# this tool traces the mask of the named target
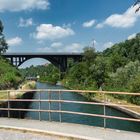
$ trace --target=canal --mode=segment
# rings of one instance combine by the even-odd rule
[[[82,124],[94,126],[103,127],[104,125],[104,119],[102,118],[96,117],[92,117],[79,115],[67,114],[61,113],[61,118],[62,122],[74,123],[78,124]],[[103,115],[104,114],[104,110],[103,106],[97,105],[73,104],[75,103],[61,103],[61,110],[68,111],[88,113],[99,114]],[[125,121],[114,119],[106,119],[106,127],[109,128],[123,130],[129,131],[140,132],[140,123],[137,122]],[[10,113],[10,117],[13,118],[32,119],[39,120],[39,115],[41,119],[41,120],[48,121],[49,121],[49,113],[45,112],[40,112],[42,113],[37,112],[23,111],[12,111],[11,109]],[[32,102],[26,101],[28,102],[19,101],[21,102],[15,101],[10,101],[10,104],[9,102],[11,108],[26,109],[39,109],[39,103],[40,105],[40,109],[43,110],[49,110],[49,103],[47,102]],[[86,98],[79,94],[70,92],[63,92],[61,95],[61,99],[63,100],[84,101],[88,102],[87,98]],[[40,98],[46,100],[48,99],[49,95],[47,92],[40,92],[42,93],[36,92],[27,92],[29,93],[25,93],[22,97],[22,99],[38,99]],[[122,112],[117,110],[110,107],[106,107],[106,115],[112,116],[125,117],[129,118],[131,117]],[[52,85],[44,83],[40,83],[38,81],[36,85],[37,89],[64,89],[64,87],[60,86]],[[51,113],[51,121],[57,121],[59,122],[60,117],[60,113]],[[59,110],[59,106],[60,104],[55,102],[56,103],[51,103],[51,110]],[[51,92],[51,99],[57,100],[59,99],[58,92]],[[0,117],[8,117],[8,111],[0,111]],[[4,102],[0,107],[5,108],[9,107],[8,106],[8,102]]]
[[[104,122],[103,118],[95,117],[83,116],[79,115],[67,114],[62,114],[62,122],[75,123],[88,125],[95,126],[103,127],[104,126]],[[103,114],[103,107],[98,105],[87,105],[68,103],[63,103],[61,104],[62,110],[71,111],[81,112],[99,114]],[[106,119],[106,127],[109,128],[117,129],[122,130],[133,131],[140,132],[140,123],[135,122],[118,120],[114,119]],[[76,93],[69,92],[61,94],[61,99],[64,100],[68,100],[83,101],[87,101],[87,99],[81,95]],[[109,107],[106,107],[106,115],[119,116],[124,117],[131,117],[124,113]],[[38,82],[36,86],[37,86],[37,89],[64,89],[64,87],[60,86],[52,85],[44,83],[40,83]],[[26,114],[25,112],[24,118],[33,119],[39,119],[39,113],[37,112],[27,112]],[[38,109],[39,105],[39,103],[37,102],[31,102],[28,107],[28,108],[33,109]],[[51,113],[51,120],[54,121],[59,121],[59,113]],[[41,115],[41,120],[49,120],[49,114],[47,113],[42,112]],[[59,110],[59,103],[51,103],[51,109],[54,110]],[[46,102],[41,102],[41,109],[49,109],[49,104]],[[48,99],[48,93],[44,92],[42,92],[41,95],[41,99]],[[51,97],[51,99],[59,99],[58,94],[52,92]],[[34,99],[39,99],[39,94],[37,91],[33,96]]]

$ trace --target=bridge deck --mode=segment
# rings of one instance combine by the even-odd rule
[[[97,140],[139,140],[140,136],[140,133],[136,133],[132,132],[122,131],[116,130],[106,129],[95,127],[82,125],[76,124],[61,123],[53,122],[48,122],[32,120],[22,120],[16,119],[0,118],[0,128],[12,128],[17,130],[17,129],[25,131],[25,130],[33,132],[37,132],[40,133],[40,132],[52,135],[62,136],[71,137],[75,137],[80,139]]]

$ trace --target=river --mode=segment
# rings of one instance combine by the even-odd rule
[[[91,117],[78,115],[68,114],[62,114],[62,122],[76,123],[81,124],[103,127],[104,123],[104,122],[103,118],[95,117]],[[72,111],[81,112],[103,114],[103,107],[98,105],[87,105],[68,103],[62,103],[62,110]],[[109,128],[117,129],[122,130],[133,131],[140,132],[140,123],[135,122],[118,120],[114,119],[106,119],[106,127]],[[70,100],[87,101],[87,99],[81,95],[76,93],[68,92],[69,93],[64,93],[61,95],[61,99],[66,100]],[[131,117],[124,113],[109,107],[106,107],[106,115],[118,116],[125,117]],[[52,85],[44,83],[41,83],[37,82],[37,89],[64,89],[64,87],[60,86]],[[25,114],[24,118],[37,119],[39,119],[39,113],[37,112],[29,112]],[[37,102],[31,102],[28,108],[33,109],[38,109],[39,105],[39,103]],[[59,121],[59,113],[51,113],[51,120],[54,121]],[[41,115],[41,120],[49,120],[49,114],[47,113],[42,112]],[[59,110],[59,103],[51,103],[51,108],[52,110],[55,109]],[[41,109],[49,109],[49,106],[47,102],[42,102],[41,105]],[[48,99],[48,93],[44,92],[42,93],[41,94],[41,99]],[[58,99],[58,94],[56,93],[52,93],[51,95],[51,99]],[[36,92],[33,97],[34,99],[38,99],[39,98],[39,94],[40,93]]]

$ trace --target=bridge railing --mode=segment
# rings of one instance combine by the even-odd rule
[[[140,97],[140,93],[135,93],[121,92],[101,91],[97,91],[77,90],[68,90],[50,89],[39,89],[35,90],[8,90],[0,91],[0,94],[4,93],[7,95],[2,99],[0,99],[0,103],[6,103],[6,105],[4,108],[1,104],[0,107],[0,112],[2,111],[6,111],[7,115],[8,118],[12,117],[11,115],[11,111],[18,111],[29,112],[27,111],[34,112],[38,112],[38,119],[41,120],[41,113],[43,112],[47,112],[49,116],[49,121],[51,121],[51,113],[59,113],[59,121],[62,122],[62,114],[69,114],[87,116],[92,117],[96,117],[103,118],[104,120],[104,129],[106,126],[106,119],[114,119],[127,121],[140,122],[140,118],[128,117],[122,117],[110,115],[107,114],[106,107],[120,108],[121,107],[127,109],[134,108],[138,110],[140,110],[140,106],[135,105],[121,104],[112,103],[108,101],[107,96],[108,95],[119,95],[136,96]],[[62,109],[62,105],[63,103],[70,104],[74,104],[93,105],[98,105],[103,107],[103,114],[89,113],[82,112],[82,110],[77,112],[75,111],[64,110]],[[68,100],[62,99],[62,94],[64,93],[68,93],[68,92],[84,94],[98,94],[103,97],[102,100],[98,101],[84,101]],[[12,102],[26,102],[24,103],[31,102],[37,102],[38,104],[38,108],[36,109],[23,108],[13,107],[11,105]],[[19,94],[27,93],[27,91],[29,95],[32,91],[34,94],[34,92],[38,93],[38,98],[34,99],[27,99],[15,98],[15,96],[19,97]],[[60,109],[51,109],[51,104],[53,103],[58,103],[58,108]],[[48,105],[48,109],[42,109],[41,107],[41,103],[47,103]],[[58,98],[56,99],[52,99],[51,95],[53,94],[54,93],[58,94]],[[41,98],[41,93],[47,94],[46,98],[44,99]]]

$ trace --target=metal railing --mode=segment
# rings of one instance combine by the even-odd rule
[[[68,90],[50,89],[38,89],[36,90],[6,90],[0,91],[0,94],[3,93],[7,94],[7,98],[1,99],[0,98],[0,102],[5,102],[7,103],[7,107],[1,107],[0,105],[0,111],[7,111],[8,116],[10,119],[11,115],[10,112],[13,111],[23,111],[28,112],[26,111],[34,112],[38,112],[39,120],[41,120],[41,113],[43,112],[47,112],[49,115],[49,121],[51,121],[51,113],[59,113],[59,121],[62,122],[62,114],[70,114],[86,116],[92,117],[96,117],[103,118],[104,120],[104,128],[106,128],[106,119],[115,119],[127,121],[140,122],[140,119],[134,118],[130,118],[115,116],[111,116],[106,114],[106,107],[118,107],[131,108],[135,108],[140,110],[140,106],[135,105],[117,104],[112,103],[108,102],[107,101],[106,95],[108,94],[117,95],[125,95],[136,96],[140,96],[140,93],[136,93],[120,92],[102,91],[96,91],[78,90]],[[62,110],[62,103],[66,103],[89,105],[96,105],[103,106],[103,114],[97,114],[81,112],[71,111],[66,110]],[[94,94],[99,94],[104,97],[102,102],[81,101],[67,100],[63,100],[62,98],[62,94],[69,92],[76,93],[89,94],[87,93]],[[33,109],[15,108],[11,108],[11,102],[38,102],[38,109]],[[15,96],[16,94],[21,93],[25,93],[28,92],[37,92],[39,95],[37,99],[16,99]],[[51,107],[51,103],[58,103],[58,110],[52,110]],[[47,102],[48,104],[48,109],[42,109],[41,107],[41,103],[43,102]],[[54,93],[54,92],[58,94],[58,99],[53,99],[51,98],[51,94]],[[47,99],[41,99],[41,93],[47,93],[48,97]],[[14,92],[14,96],[13,98],[13,94]]]

